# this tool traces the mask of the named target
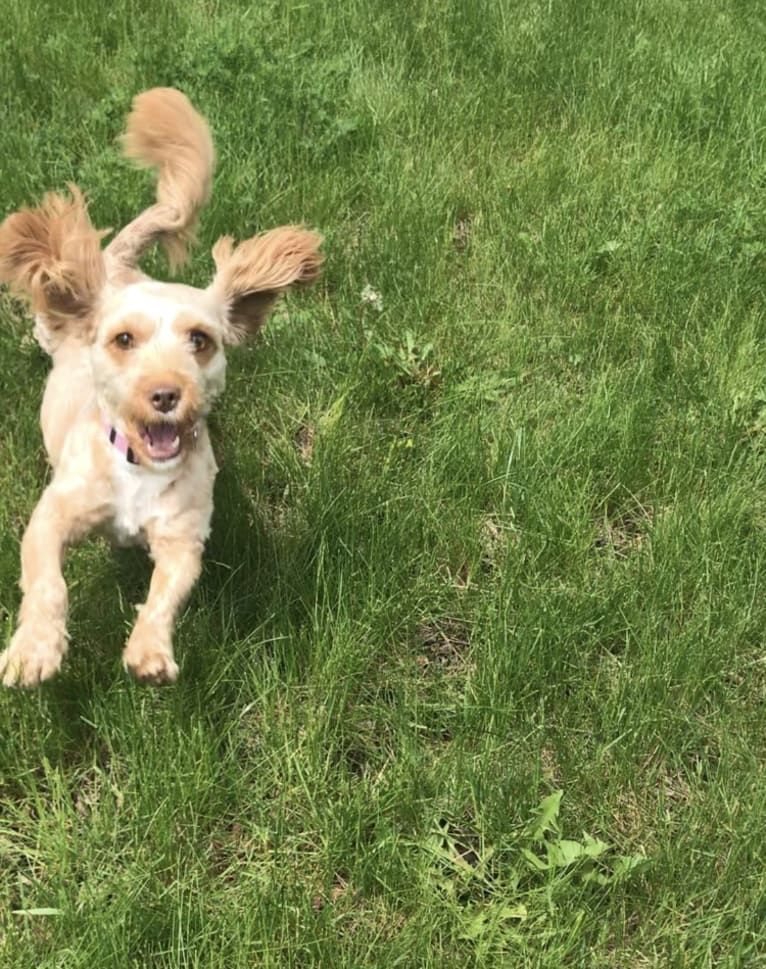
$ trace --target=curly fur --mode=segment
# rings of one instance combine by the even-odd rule
[[[91,224],[83,195],[76,186],[70,185],[71,200],[54,193],[47,194],[39,208],[24,208],[8,217],[0,227],[0,281],[10,283],[13,291],[27,299],[34,311],[45,316],[53,328],[61,327],[74,320],[82,322],[93,316],[106,276],[100,245],[101,240],[106,233],[97,231]]]
[[[36,316],[35,335],[53,359],[41,410],[41,425],[53,476],[31,518],[21,547],[23,599],[17,628],[8,648],[0,656],[0,676],[5,684],[32,686],[56,674],[67,649],[66,615],[68,595],[61,568],[66,547],[94,528],[110,532],[117,541],[147,545],[155,565],[150,588],[124,650],[124,665],[139,679],[154,683],[172,682],[178,673],[172,646],[173,622],[199,574],[201,555],[209,531],[216,467],[205,420],[225,384],[225,347],[262,327],[279,296],[286,288],[315,281],[322,262],[319,234],[294,226],[279,227],[234,246],[230,237],[220,238],[213,251],[217,272],[207,289],[151,280],[138,268],[141,255],[151,244],[161,241],[176,264],[184,257],[202,206],[209,198],[215,155],[207,124],[178,90],[154,89],[136,97],[123,143],[128,156],[157,169],[157,201],[121,230],[102,252],[103,235],[90,222],[82,192],[70,185],[71,198],[48,194],[39,207],[19,210],[0,224],[0,278],[28,300]]]

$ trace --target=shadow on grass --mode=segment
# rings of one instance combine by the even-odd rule
[[[238,468],[223,468],[216,481],[213,529],[205,551],[202,575],[176,627],[175,645],[182,672],[177,685],[161,690],[135,683],[122,669],[121,652],[135,620],[136,605],[144,601],[151,576],[151,561],[143,548],[112,548],[107,542],[91,539],[70,551],[66,571],[70,592],[70,648],[60,674],[37,690],[9,695],[10,717],[24,719],[36,740],[24,747],[33,761],[46,760],[56,769],[108,760],[107,746],[123,728],[122,720],[158,715],[182,733],[201,720],[220,717],[240,701],[255,664],[290,665],[291,675],[301,675],[300,650],[293,649],[297,633],[307,620],[314,585],[310,542],[295,529],[279,529],[250,497]],[[20,770],[34,770],[34,763],[16,764]]]

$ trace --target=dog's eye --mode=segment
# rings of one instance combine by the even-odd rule
[[[122,332],[115,335],[114,342],[121,350],[129,350],[133,345],[134,339],[131,333],[127,332]]]
[[[192,330],[189,334],[189,341],[195,353],[200,353],[206,350],[210,344],[210,339],[204,332],[197,330]]]

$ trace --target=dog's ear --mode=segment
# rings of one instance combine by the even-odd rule
[[[76,186],[70,185],[71,199],[52,193],[45,196],[40,207],[23,209],[7,217],[0,227],[0,282],[9,283],[13,291],[27,299],[36,313],[40,313],[53,328],[59,329],[78,322],[84,324],[92,315],[105,282],[105,270],[99,241],[106,233],[97,231],[91,224],[83,195]]]
[[[210,289],[219,299],[223,307],[227,325],[226,340],[233,343],[257,331],[264,325],[280,294],[293,285],[308,285],[318,278],[324,256],[318,251],[323,238],[317,234],[295,226],[284,226],[240,243],[235,249],[232,237],[221,237],[212,250],[217,271]]]

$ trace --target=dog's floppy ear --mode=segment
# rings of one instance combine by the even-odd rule
[[[97,231],[91,224],[83,195],[76,186],[70,185],[71,199],[53,193],[47,194],[38,208],[25,208],[7,217],[0,227],[0,282],[9,283],[13,291],[26,298],[35,312],[40,313],[53,328],[61,328],[75,321],[84,321],[92,315],[105,281],[105,271],[99,242],[105,233]]]
[[[237,342],[246,336],[255,333],[263,326],[280,294],[290,286],[310,284],[318,278],[324,256],[318,251],[323,238],[316,233],[294,226],[285,226],[270,231],[241,243],[235,248],[231,237],[222,237],[212,249],[217,271],[210,288],[222,303],[227,324],[226,338],[230,342]]]

